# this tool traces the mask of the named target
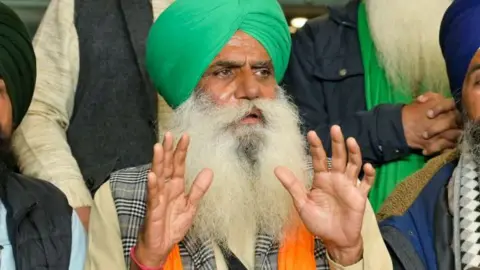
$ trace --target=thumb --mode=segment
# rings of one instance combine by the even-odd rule
[[[364,172],[364,176],[360,184],[360,189],[365,196],[368,196],[369,191],[373,185],[374,184],[376,172],[372,165],[370,163],[366,163],[363,168]]]
[[[213,180],[213,174],[212,170],[208,169],[203,169],[197,176],[194,181],[190,191],[189,197],[189,201],[192,205],[197,206],[199,202],[203,197],[209,188]]]
[[[302,183],[288,168],[284,167],[278,167],[274,169],[274,173],[278,179],[289,193],[292,197],[297,209],[302,209],[307,200],[307,191],[305,187]]]

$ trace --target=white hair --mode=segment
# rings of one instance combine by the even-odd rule
[[[220,244],[240,243],[260,232],[277,237],[282,237],[282,229],[289,221],[294,207],[290,196],[273,173],[276,166],[286,166],[308,186],[307,167],[307,158],[304,139],[299,128],[299,120],[296,108],[283,96],[283,90],[279,89],[277,98],[273,100],[261,99],[243,102],[237,106],[216,106],[206,94],[195,94],[174,112],[171,130],[175,137],[180,137],[184,133],[188,133],[191,138],[186,164],[186,176],[187,188],[191,185],[198,172],[204,168],[211,168],[214,173],[213,183],[203,199],[199,208],[190,234],[197,238],[213,240]],[[239,121],[254,108],[259,108],[263,112],[264,125],[238,125]]]
[[[416,96],[420,94],[420,85],[430,91],[445,93],[449,90],[446,68],[439,43],[439,31],[442,18],[452,0],[365,0],[367,14],[370,31],[376,48],[380,63],[385,67],[387,75],[393,84],[405,86],[407,93]]]

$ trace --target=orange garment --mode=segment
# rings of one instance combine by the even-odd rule
[[[278,252],[278,270],[307,270],[316,269],[316,263],[314,253],[314,236],[302,225],[291,231],[285,238]],[[166,263],[164,266],[164,270],[183,270],[179,248],[177,244],[169,255]]]

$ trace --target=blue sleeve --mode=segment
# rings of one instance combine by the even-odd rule
[[[296,32],[292,39],[292,50],[288,68],[285,74],[283,83],[287,92],[293,99],[298,108],[302,123],[303,132],[314,130],[320,138],[328,156],[332,154],[330,131],[332,125],[336,124],[340,125],[345,138],[354,137],[362,150],[363,161],[379,165],[401,158],[409,154],[410,150],[404,135],[401,112],[403,105],[399,104],[385,104],[379,105],[369,110],[353,111],[349,109],[335,117],[329,114],[328,108],[332,106],[343,106],[335,99],[331,99],[326,93],[333,90],[324,87],[325,84],[331,84],[335,81],[327,81],[318,77],[315,73],[316,65],[315,50],[322,46],[317,44],[314,37],[319,30],[313,28],[309,25],[316,22],[310,22]],[[364,100],[363,86],[358,86],[358,91],[352,89],[352,97],[341,96],[341,98]],[[328,48],[336,45],[329,44]],[[335,34],[335,40],[339,39]]]
[[[70,261],[69,270],[83,270],[85,262],[86,257],[87,245],[87,236],[84,228],[79,218],[73,209],[72,216],[72,244]]]

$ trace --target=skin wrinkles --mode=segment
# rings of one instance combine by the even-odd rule
[[[217,105],[233,105],[241,103],[244,100],[252,100],[261,97],[261,98],[272,99],[276,98],[276,81],[274,75],[273,65],[269,55],[259,42],[242,31],[238,31],[231,40],[215,58],[210,65],[196,88],[201,89],[212,98]]]
[[[470,63],[464,83],[462,93],[462,98],[464,105],[465,109],[469,119],[473,120],[478,121],[480,120],[480,51],[479,49],[472,59]]]

